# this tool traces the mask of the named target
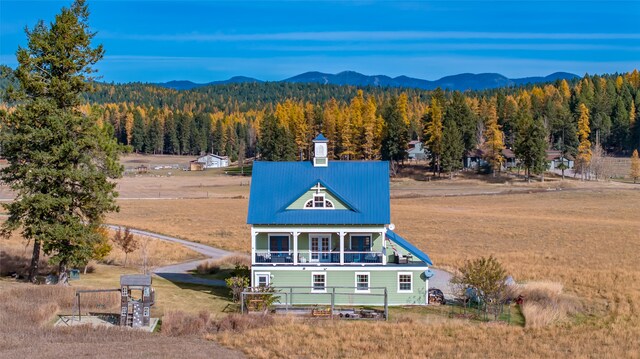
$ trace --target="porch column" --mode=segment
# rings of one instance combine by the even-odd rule
[[[382,239],[382,264],[385,265],[387,264],[387,253],[386,240],[385,236],[386,232],[384,231],[383,230],[380,234]]]
[[[251,255],[252,253],[251,261],[252,265],[255,265],[256,253],[256,238],[257,232],[252,229],[251,232]]]
[[[344,240],[345,232],[341,232],[343,231],[339,232],[340,242],[340,265],[344,265]]]
[[[293,264],[296,265],[298,264],[298,237],[300,233],[296,231],[294,231],[293,234]]]

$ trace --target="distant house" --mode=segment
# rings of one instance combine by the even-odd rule
[[[567,169],[573,169],[575,160],[571,154],[565,153],[563,156],[561,151],[555,150],[546,150],[546,158],[549,163],[549,170],[553,170],[557,169],[560,164],[563,163],[567,166]]]
[[[426,151],[423,147],[422,141],[414,140],[408,143],[408,147],[407,152],[409,160],[426,160],[427,154],[426,156]]]
[[[485,154],[482,149],[477,148],[476,150],[466,152],[464,158],[464,168],[477,169],[480,167],[488,165],[488,164],[484,159]],[[501,151],[504,161],[502,166],[502,170],[508,169],[516,166],[517,160],[513,150],[506,148]]]
[[[221,156],[212,154],[208,154],[197,158],[196,162],[203,164],[204,169],[210,168],[214,168],[229,167],[229,158],[226,156]]]

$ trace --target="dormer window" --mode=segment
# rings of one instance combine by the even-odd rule
[[[325,206],[325,199],[324,194],[318,194],[320,195],[315,195],[313,199],[313,207],[316,208],[324,208]]]

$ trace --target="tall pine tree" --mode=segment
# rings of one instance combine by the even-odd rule
[[[120,177],[123,170],[118,162],[119,148],[113,136],[113,129],[107,125],[100,127],[95,119],[77,110],[82,102],[82,94],[91,89],[88,79],[93,71],[92,67],[103,57],[103,46],[91,47],[91,41],[95,34],[90,32],[88,22],[89,12],[84,0],[76,0],[70,8],[63,8],[49,27],[42,20],[32,29],[26,31],[28,42],[27,48],[20,47],[17,52],[18,66],[15,73],[20,85],[18,90],[12,92],[13,98],[21,101],[15,111],[3,119],[4,130],[0,138],[4,155],[10,164],[0,171],[0,180],[17,193],[14,202],[3,205],[10,216],[1,228],[6,235],[20,228],[24,238],[34,243],[29,279],[34,281],[41,248],[58,266],[61,284],[66,284],[67,265],[85,263],[93,254],[94,245],[102,240],[100,228],[106,212],[117,210],[115,184],[108,180]]]

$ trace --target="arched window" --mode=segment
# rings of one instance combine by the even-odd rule
[[[328,199],[326,199],[324,194],[315,194],[312,199],[311,199],[306,202],[305,203],[304,208],[307,209],[335,209],[334,205],[332,201]]]

